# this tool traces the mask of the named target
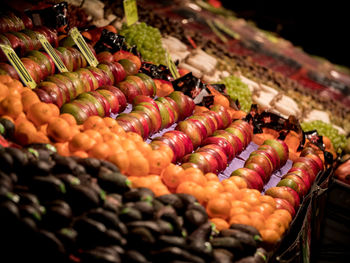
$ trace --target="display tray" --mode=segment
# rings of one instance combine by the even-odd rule
[[[333,171],[332,166],[319,174],[309,194],[305,196],[296,215],[281,241],[270,253],[269,262],[291,262],[304,263],[311,262],[312,255],[316,253],[314,244],[317,237],[317,234],[321,228],[321,224],[325,208],[323,205],[327,192],[330,181],[332,177]]]
[[[338,180],[332,178],[327,191],[326,192],[324,200],[319,205],[324,207],[325,212],[320,225],[320,231],[315,233],[314,240],[312,259],[313,262],[321,263],[340,262],[349,262],[350,252],[350,186]]]

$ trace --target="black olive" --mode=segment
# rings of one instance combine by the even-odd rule
[[[32,181],[30,187],[31,191],[36,194],[39,198],[39,199],[48,200],[52,200],[59,199],[65,195],[66,191],[66,190],[65,186],[62,181],[55,177],[51,175],[47,175],[49,176],[35,176]]]
[[[108,228],[119,230],[118,228],[118,224],[121,222],[116,214],[109,211],[107,211],[101,208],[97,208],[88,212],[86,215],[87,217],[95,220],[102,223]]]
[[[77,236],[78,234],[76,230],[72,228],[63,228],[61,229],[60,229],[55,233],[57,238],[60,240],[67,250],[71,250],[72,251],[76,248]]]
[[[72,209],[74,214],[80,214],[90,209],[98,207],[99,203],[99,197],[93,190],[86,186],[80,185],[72,185],[71,188],[67,194],[67,199]]]
[[[123,256],[123,261],[130,263],[150,263],[150,261],[142,254],[136,250],[128,250],[127,252],[126,250],[124,257]]]
[[[133,188],[123,194],[123,202],[128,202],[147,201],[152,201],[154,198],[154,194],[150,189],[140,187],[142,188]]]
[[[176,247],[168,247],[163,249],[155,251],[151,251],[154,258],[154,262],[168,262],[176,260],[178,260],[196,263],[203,263],[206,261],[205,260],[197,256],[193,255],[189,252],[183,249]]]
[[[185,212],[184,218],[185,226],[189,232],[191,232],[196,229],[201,225],[208,221],[208,215],[204,212],[194,209],[190,209]]]
[[[14,161],[12,157],[9,153],[5,152],[1,152],[0,155],[0,171],[2,171],[6,173],[9,173],[13,171],[13,167]]]
[[[85,167],[87,173],[88,173],[95,177],[97,176],[100,168],[101,164],[100,160],[95,158],[79,158],[77,161],[77,162]]]
[[[229,251],[226,249],[222,249],[218,248],[213,250],[214,257],[214,261],[212,262],[223,263],[229,263],[234,262],[234,254]]]
[[[113,172],[118,172],[120,171],[118,167],[112,163],[104,160],[101,160],[101,164],[100,169],[103,167],[104,167],[112,171]]]
[[[101,187],[105,190],[110,193],[116,193],[123,194],[128,191],[130,191],[130,182],[127,177],[118,172],[115,172],[111,173],[99,173],[98,178],[98,182]]]
[[[14,170],[16,171],[20,171],[24,167],[26,166],[28,162],[28,158],[26,154],[21,150],[17,148],[9,147],[7,149],[6,147],[6,152],[10,154],[12,156],[14,163]]]
[[[122,221],[126,223],[138,220],[142,220],[142,215],[140,211],[132,207],[122,207],[120,211],[120,212],[119,216]]]
[[[157,197],[156,200],[158,200],[162,202],[163,204],[172,206],[173,207],[177,210],[175,211],[179,211],[184,209],[184,205],[183,202],[179,196],[175,194],[165,194],[167,195],[162,195]]]

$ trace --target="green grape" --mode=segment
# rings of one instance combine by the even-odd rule
[[[252,102],[251,93],[247,85],[242,82],[238,77],[234,76],[230,76],[226,78],[225,78],[218,83],[220,84],[224,84],[226,87],[227,92],[230,97],[234,100],[238,99],[239,102],[243,111],[248,112],[250,111],[250,109]]]
[[[125,36],[126,41],[128,45],[133,46],[131,45],[136,45],[143,58],[148,61],[152,62],[156,64],[165,64],[165,51],[162,46],[161,40],[161,36],[160,31],[156,28],[149,26],[146,23],[142,22],[141,23],[133,25],[129,27],[123,26],[120,32],[121,35]]]
[[[317,131],[320,135],[328,137],[331,141],[336,151],[339,151],[345,147],[346,143],[346,139],[345,135],[341,134],[339,134],[339,131],[330,124],[324,122],[319,120],[315,120],[317,121],[305,122],[301,123],[301,126],[304,131],[318,130]]]

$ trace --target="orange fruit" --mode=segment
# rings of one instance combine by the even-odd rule
[[[95,128],[94,130],[98,131],[102,136],[104,133],[109,133],[112,131],[107,127],[104,127],[100,128]]]
[[[105,123],[103,119],[104,118],[102,118],[98,116],[89,116],[87,120],[84,122],[83,126],[85,130],[90,129],[97,129],[106,127]]]
[[[251,220],[251,225],[259,230],[264,228],[265,226],[265,220],[264,216],[257,212],[253,211],[252,211],[248,213],[248,214]]]
[[[103,141],[106,143],[108,143],[110,141],[118,141],[119,143],[120,139],[120,136],[116,135],[115,133],[110,132],[102,134]]]
[[[265,221],[265,228],[268,229],[272,229],[278,232],[280,236],[283,234],[286,229],[283,222],[278,218],[274,217],[268,217]]]
[[[77,124],[76,120],[73,115],[72,115],[68,113],[62,113],[64,114],[60,114],[59,117],[67,121],[67,123],[71,126],[76,126]]]
[[[219,182],[219,180],[218,176],[214,173],[206,173],[205,176],[208,182],[209,181],[215,181]]]
[[[240,206],[236,207],[232,207],[230,210],[230,217],[232,217],[236,215],[245,214],[249,213],[248,212],[248,210],[243,207],[239,207]]]
[[[94,140],[90,138],[87,134],[83,132],[80,132],[75,135],[72,138],[69,142],[69,149],[71,152],[80,151],[87,151],[89,150],[96,144]]]
[[[258,190],[254,189],[250,189],[246,188],[247,189],[242,189],[239,191],[243,194],[244,198],[246,196],[250,196],[254,195],[255,197],[260,198],[261,194]]]
[[[230,192],[235,192],[239,190],[239,189],[233,181],[226,179],[224,179],[221,183],[223,186],[225,191]]]
[[[248,214],[238,214],[234,215],[230,218],[229,222],[230,226],[232,224],[244,224],[249,225],[253,224],[250,222],[252,222]]]
[[[218,196],[221,198],[223,198],[231,202],[231,201],[235,200],[235,196],[230,192],[225,192],[227,191],[221,193],[220,192]]]
[[[64,142],[70,140],[71,136],[72,138],[72,133],[70,125],[63,119],[62,119],[58,117],[54,117],[49,123],[47,127],[47,133],[49,137],[50,138],[56,142]]]
[[[204,187],[205,197],[204,199],[207,203],[210,199],[217,198],[218,198],[221,192],[220,192],[218,188],[217,188],[209,185]]]
[[[27,118],[26,114],[23,112],[21,112],[17,117],[14,122],[17,127],[21,122],[25,121],[29,121]],[[3,119],[3,116],[2,117]]]
[[[167,145],[163,144],[165,145],[163,145],[156,149],[160,151],[161,151],[167,155],[169,160],[172,161],[174,154],[174,153],[171,148]]]
[[[260,202],[259,198],[254,195],[244,195],[241,200],[248,203],[253,206],[261,204],[260,203]]]
[[[242,207],[246,209],[248,211],[250,211],[251,207],[252,206],[248,203],[240,200],[234,200],[231,202],[231,206],[234,207]]]
[[[3,99],[0,103],[0,115],[7,115],[15,119],[23,110],[23,106],[20,98],[13,96],[7,96],[7,97]]]
[[[128,155],[126,151],[121,151],[117,153],[112,153],[112,154],[108,156],[108,160],[117,166],[121,172],[121,173],[125,173],[127,172],[129,168],[129,164],[130,164]]]
[[[230,215],[231,204],[230,203],[228,200],[219,198],[213,198],[208,201],[206,208],[209,217],[217,217],[225,219],[228,219]]]
[[[68,156],[70,155],[69,144],[68,142],[63,142],[65,143],[55,143],[54,145],[58,153],[63,156]]]
[[[48,124],[44,124],[39,127],[37,127],[37,130],[44,133],[45,134],[47,134],[47,128]]]
[[[170,160],[169,160],[167,155],[163,154],[163,152],[156,150],[154,150],[149,153],[150,154],[144,155],[148,161],[150,169],[150,173],[160,175],[163,170],[170,164]]]
[[[105,126],[109,128],[113,128],[114,126],[118,125],[117,121],[114,119],[110,117],[104,117],[103,120],[105,124]]]
[[[286,229],[288,228],[290,223],[292,220],[291,214],[286,210],[284,209],[277,209],[271,214],[269,218],[275,218],[279,220],[283,225],[285,228]]]
[[[252,210],[248,212],[248,216],[249,215],[251,219],[254,218],[256,218],[260,221],[264,223],[265,221],[265,217],[260,213],[256,211],[252,211]]]
[[[54,117],[59,117],[60,113],[60,111],[59,107],[56,107],[58,106],[52,103],[50,103],[48,104],[51,110],[51,116]]]
[[[31,90],[27,88],[25,88],[23,92],[21,94],[21,100],[23,105],[23,109],[26,113],[32,105],[40,101],[36,93]]]
[[[261,195],[259,198],[259,199],[262,203],[266,203],[270,204],[274,209],[276,206],[276,202],[274,198],[270,196],[266,195]]]
[[[247,188],[247,184],[245,180],[242,178],[238,176],[233,176],[229,178],[228,179],[228,180],[233,181],[238,188],[241,189]]]
[[[159,183],[152,184],[150,187],[150,189],[154,192],[155,196],[165,195],[166,194],[170,194],[170,193],[168,189],[163,183],[159,182]]]
[[[143,138],[138,134],[133,132],[126,132],[126,138],[130,139],[136,143],[137,142],[143,142]]]
[[[50,140],[49,139],[44,132],[40,131],[36,131],[38,132],[35,134],[33,138],[33,142],[37,143],[41,143],[45,144],[46,143],[50,143]]]
[[[114,154],[124,151],[121,146],[119,142],[120,141],[114,140],[109,140],[105,142],[109,147],[110,151],[110,154]]]
[[[184,170],[183,181],[191,181],[195,182],[200,185],[203,186],[205,186],[207,181],[201,170],[196,168],[189,168]]]
[[[89,156],[87,152],[80,150],[73,152],[72,155],[75,156],[82,158],[88,158]]]
[[[283,218],[288,222],[290,223],[292,220],[292,215],[287,210],[283,209],[277,209],[273,212],[273,216],[277,216]]]
[[[88,152],[89,156],[94,158],[101,159],[106,159],[110,154],[110,149],[108,145],[109,144],[103,143],[95,143],[92,147]]]
[[[86,129],[88,130],[84,130],[83,133],[88,135],[90,139],[97,143],[101,143],[103,142],[103,138],[101,134],[97,131],[92,129]]]
[[[121,140],[120,143],[122,147],[125,151],[133,151],[137,149],[136,143],[132,140],[125,138]]]
[[[6,83],[6,84],[9,89],[12,88],[22,91],[24,87],[23,86],[21,82],[21,81],[14,79],[13,78],[10,82]]]
[[[135,143],[136,145],[137,150],[141,152],[146,159],[148,155],[152,154],[152,150],[153,151],[150,145],[147,143],[143,141],[141,142],[137,142]]]
[[[9,95],[9,90],[7,86],[2,83],[0,83],[0,101],[5,98]]]
[[[216,229],[219,231],[226,229],[230,228],[229,227],[229,225],[226,220],[225,220],[221,218],[211,218],[210,221],[211,222],[215,225]]]
[[[203,187],[194,182],[188,181],[184,181],[186,182],[181,182],[176,189],[176,193],[184,193],[189,194],[195,196],[198,201],[201,202],[204,200],[204,196]]]
[[[20,90],[16,88],[11,87],[7,89],[9,90],[8,96],[13,96],[18,98],[21,99],[21,90]]]
[[[2,84],[6,84],[11,82],[14,80],[8,75],[0,75],[0,83]]]
[[[150,188],[152,183],[146,176],[130,176],[127,178],[131,181],[133,189],[134,188],[138,188],[143,187]]]
[[[264,242],[271,244],[275,244],[276,243],[280,240],[280,236],[277,231],[276,231],[272,229],[264,229],[260,230],[260,233]]]
[[[161,183],[163,184],[160,176],[155,174],[150,174],[145,177],[152,183]]]
[[[148,175],[150,168],[149,169],[149,164],[147,160],[139,151],[133,150],[132,150],[127,151],[127,152],[130,162],[129,161],[128,175],[139,176],[144,176]]]
[[[53,116],[51,108],[49,105],[49,104],[42,102],[37,102],[30,107],[27,112],[27,118],[30,120],[38,127],[41,125],[48,123]]]
[[[27,120],[26,120],[22,122],[17,126],[16,125],[15,134],[16,142],[20,144],[21,145],[26,145],[33,142],[33,138],[34,138],[37,132],[37,131],[33,123]]]
[[[171,188],[176,188],[182,181],[183,172],[184,172],[183,168],[180,166],[171,163],[162,171],[161,176],[162,180],[165,184],[166,185]]]
[[[252,207],[252,211],[255,211],[261,214],[266,218],[270,216],[275,209],[270,205],[266,203],[261,203],[263,204],[260,204],[256,206]]]
[[[214,97],[214,105],[217,105],[218,104],[228,108],[230,107],[230,103],[229,101],[224,95],[220,94],[216,94]]]
[[[214,181],[207,181],[205,186],[209,186],[215,188],[220,192],[224,192],[225,190],[223,185],[222,184],[222,183]]]
[[[124,130],[121,126],[117,125],[113,126],[115,127],[110,128],[111,132],[112,132],[119,135],[125,135],[125,131]]]

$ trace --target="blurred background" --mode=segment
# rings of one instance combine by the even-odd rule
[[[350,55],[348,51],[350,46],[350,42],[348,26],[350,25],[349,12],[346,6],[346,0],[342,2],[338,0],[328,1],[304,1],[300,0],[288,1],[265,1],[253,0],[239,1],[221,0],[223,6],[234,11],[238,17],[244,18],[248,20],[254,21],[259,28],[277,33],[284,38],[291,41],[296,46],[300,46],[309,54],[326,58],[333,63],[350,67]]]

